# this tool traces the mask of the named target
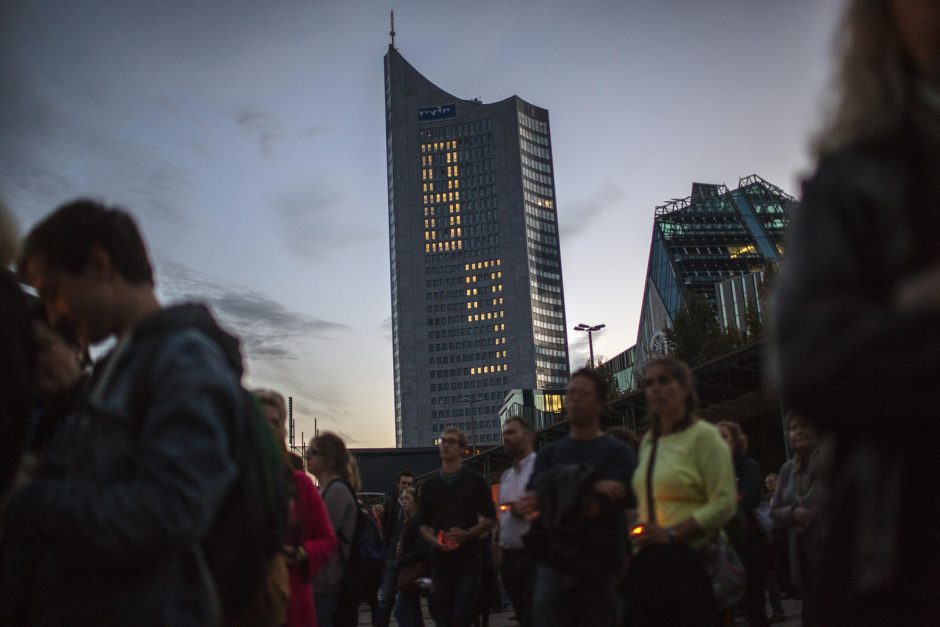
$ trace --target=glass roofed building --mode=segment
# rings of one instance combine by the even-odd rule
[[[725,289],[733,290],[737,284],[729,279],[763,271],[767,264],[779,262],[783,254],[783,241],[789,227],[789,214],[795,199],[755,174],[740,180],[737,188],[730,190],[724,185],[694,183],[690,197],[674,200],[656,208],[649,262],[638,333],[632,367],[639,373],[651,355],[665,352],[664,330],[670,326],[685,303],[696,294],[708,301],[718,316],[723,303],[736,302],[723,297]]]

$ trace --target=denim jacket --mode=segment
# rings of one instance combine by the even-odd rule
[[[74,624],[210,625],[216,612],[210,580],[196,548],[209,531],[237,471],[229,449],[233,436],[230,417],[235,415],[241,366],[237,341],[220,330],[204,307],[188,305],[164,309],[142,322],[96,370],[86,409],[57,431],[48,456],[59,464],[15,494],[6,523],[43,549],[38,552],[35,579],[27,595],[25,620],[34,625]]]

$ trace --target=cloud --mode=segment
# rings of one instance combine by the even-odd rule
[[[259,151],[266,156],[270,156],[275,143],[285,136],[284,124],[271,112],[251,106],[244,106],[235,113],[235,120],[241,129],[249,134],[258,145]]]
[[[607,210],[613,206],[617,206],[623,203],[625,195],[621,188],[613,183],[607,182],[601,187],[582,199],[572,204],[570,208],[559,213],[560,229],[563,238],[569,238],[576,237],[587,229]]]
[[[253,358],[284,359],[296,359],[302,355],[302,339],[329,338],[337,333],[348,329],[348,325],[323,319],[287,309],[284,305],[257,291],[244,289],[192,270],[175,262],[163,262],[158,264],[160,281],[160,293],[168,302],[195,301],[206,304],[218,318],[221,324],[241,338],[246,355]]]
[[[41,73],[31,70],[16,51],[0,45],[0,89],[5,95],[0,111],[0,143],[4,148],[0,156],[0,185],[15,210],[34,218],[49,212],[54,206],[79,195],[95,197],[125,206],[134,213],[156,221],[178,225],[183,223],[182,205],[185,194],[192,186],[189,172],[162,157],[151,146],[116,138],[94,128],[94,122],[82,118],[70,108],[59,105],[54,89],[50,92],[37,80]]]
[[[382,239],[384,235],[377,229],[363,226],[361,221],[355,221],[355,216],[365,213],[349,207],[349,196],[327,186],[308,186],[296,189],[283,195],[274,207],[275,216],[280,223],[280,233],[288,250],[299,257],[311,261],[321,261],[337,252],[347,253],[351,248],[362,246],[366,242]]]
[[[392,317],[388,316],[378,325],[377,329],[386,340],[390,342],[393,340]]]

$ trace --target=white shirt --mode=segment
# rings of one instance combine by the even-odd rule
[[[533,452],[525,458],[516,466],[511,467],[504,472],[500,480],[499,501],[500,506],[514,502],[526,493],[526,487],[532,474],[537,453]],[[507,509],[499,512],[499,545],[506,549],[515,550],[524,548],[522,537],[530,529],[530,523],[524,519],[515,516]]]

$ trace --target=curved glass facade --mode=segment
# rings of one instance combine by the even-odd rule
[[[567,339],[548,112],[514,97],[490,104],[456,98],[425,79],[391,46],[385,57],[386,123],[396,437],[397,446],[430,446],[443,428],[455,424],[481,447],[500,442],[498,411],[505,394],[512,388],[564,388],[568,377]]]

